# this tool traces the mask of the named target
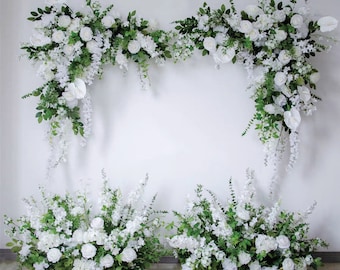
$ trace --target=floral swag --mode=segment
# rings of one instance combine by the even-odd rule
[[[311,14],[308,6],[297,7],[296,0],[290,0],[288,4],[271,0],[258,0],[258,5],[250,5],[238,13],[232,0],[229,9],[224,5],[213,11],[205,2],[195,16],[174,22],[176,27],[171,32],[158,29],[156,23],[138,17],[135,11],[131,12],[124,18],[110,6],[103,10],[99,2],[86,0],[87,13],[75,12],[65,4],[65,0],[47,0],[47,7],[34,10],[28,20],[35,22],[35,29],[30,41],[22,47],[27,53],[29,58],[39,63],[38,73],[47,82],[24,97],[34,96],[39,97],[36,116],[39,122],[48,121],[50,138],[59,154],[56,155],[55,164],[64,159],[67,151],[67,142],[64,135],[71,126],[75,135],[80,134],[85,142],[91,132],[91,101],[88,86],[92,84],[95,78],[103,75],[104,65],[110,63],[127,72],[129,60],[137,64],[143,89],[148,87],[148,67],[152,61],[158,65],[162,65],[170,59],[175,62],[183,61],[191,57],[196,49],[212,57],[217,67],[228,62],[243,64],[247,71],[250,83],[251,96],[255,103],[255,113],[243,135],[254,125],[260,140],[265,146],[267,157],[276,164],[281,157],[289,140],[290,156],[289,167],[293,166],[298,156],[298,132],[301,120],[301,114],[310,115],[316,110],[316,103],[320,98],[315,94],[316,84],[320,76],[318,70],[307,61],[319,52],[330,49],[332,38],[320,34],[334,30],[338,23],[335,18],[328,16],[315,19]]]

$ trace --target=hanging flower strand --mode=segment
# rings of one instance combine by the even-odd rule
[[[176,27],[182,38],[180,44],[194,51],[194,47],[202,51],[202,55],[211,55],[217,67],[226,63],[242,63],[248,72],[250,83],[249,88],[252,93],[252,98],[255,102],[255,113],[244,133],[244,135],[253,124],[258,132],[259,138],[266,146],[269,156],[276,163],[286,142],[286,134],[290,136],[291,151],[289,167],[293,166],[297,156],[298,132],[301,121],[301,114],[310,115],[316,110],[315,104],[319,99],[314,92],[320,76],[316,68],[311,65],[308,60],[316,54],[329,48],[319,37],[319,33],[334,31],[338,23],[335,18],[328,16],[313,20],[307,7],[296,8],[296,0],[291,0],[289,5],[282,2],[259,0],[257,5],[249,5],[238,14],[232,1],[228,10],[223,4],[219,9],[213,10],[205,3],[199,10],[196,16],[178,21]],[[323,40],[329,41],[333,39],[327,37]]]

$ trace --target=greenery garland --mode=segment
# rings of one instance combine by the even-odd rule
[[[320,36],[320,33],[332,31],[337,27],[337,20],[329,15],[315,20],[307,7],[296,7],[296,0],[290,0],[288,4],[271,0],[258,0],[257,5],[249,5],[238,14],[232,0],[229,9],[224,5],[213,11],[205,2],[195,16],[175,22],[175,29],[168,31],[160,30],[151,22],[137,16],[134,10],[124,19],[113,9],[113,4],[103,10],[99,2],[85,0],[88,10],[86,14],[75,12],[61,0],[47,0],[48,6],[34,10],[28,20],[35,22],[35,31],[30,41],[22,47],[27,53],[29,58],[41,64],[37,72],[46,80],[45,84],[24,97],[34,96],[39,97],[36,116],[39,122],[48,121],[50,125],[51,137],[62,138],[70,124],[75,135],[79,134],[86,139],[90,135],[91,123],[91,109],[90,96],[86,85],[91,85],[96,77],[102,78],[104,64],[118,65],[122,70],[127,71],[129,61],[135,62],[139,68],[143,88],[148,87],[148,66],[152,60],[157,64],[162,64],[169,58],[176,62],[184,60],[192,56],[195,48],[201,51],[203,55],[212,55],[217,67],[225,63],[242,63],[248,72],[250,80],[249,88],[252,92],[252,98],[255,102],[255,113],[244,133],[254,124],[261,140],[265,145],[275,162],[286,147],[287,134],[290,142],[290,167],[298,157],[298,130],[301,120],[301,113],[311,115],[319,98],[315,95],[316,83],[320,76],[316,68],[309,63],[309,58],[330,47],[328,43],[333,38]],[[62,151],[61,158],[66,151],[66,147]]]

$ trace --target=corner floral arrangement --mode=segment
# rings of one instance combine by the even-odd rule
[[[247,185],[242,196],[237,197],[230,182],[231,199],[226,202],[218,200],[214,192],[204,190],[202,186],[198,185],[196,190],[196,198],[188,203],[185,213],[174,212],[179,222],[173,222],[167,226],[175,231],[168,239],[168,243],[174,250],[174,254],[179,260],[183,269],[216,269],[235,270],[239,269],[250,270],[291,270],[312,268],[317,269],[321,264],[320,258],[314,258],[312,252],[327,245],[324,241],[318,238],[308,239],[309,226],[306,222],[306,218],[312,211],[314,205],[304,214],[289,212],[281,209],[278,202],[270,207],[256,203],[255,192],[253,185],[254,175],[249,173]]]
[[[64,134],[71,127],[75,134],[79,134],[85,139],[89,136],[91,129],[91,103],[89,91],[87,86],[92,84],[95,78],[102,76],[104,64],[112,63],[127,72],[129,59],[138,65],[143,87],[148,85],[148,65],[152,59],[158,64],[162,64],[170,57],[176,62],[191,57],[195,48],[201,50],[203,55],[211,55],[217,66],[230,62],[243,64],[249,75],[251,96],[255,103],[255,113],[244,133],[253,125],[258,132],[259,138],[266,146],[267,158],[276,164],[287,146],[289,138],[290,158],[289,167],[292,167],[298,156],[299,128],[302,118],[301,114],[310,115],[316,110],[316,104],[319,99],[315,91],[320,75],[317,69],[309,63],[309,59],[318,53],[329,49],[332,38],[322,34],[332,31],[337,27],[338,21],[332,17],[313,18],[308,7],[296,7],[296,0],[290,0],[287,4],[273,0],[258,0],[257,5],[250,5],[238,13],[232,0],[229,9],[224,5],[213,11],[205,2],[195,16],[175,22],[175,29],[167,32],[156,28],[155,24],[137,16],[135,11],[131,12],[124,18],[110,6],[103,10],[98,2],[86,0],[87,13],[75,12],[65,4],[65,0],[48,0],[46,8],[39,8],[31,13],[29,20],[34,22],[35,30],[30,42],[21,47],[26,51],[29,58],[39,63],[38,73],[47,83],[24,97],[33,96],[39,97],[36,116],[39,122],[48,121],[50,126],[51,141],[58,137],[57,147],[62,149],[56,159],[56,164],[63,160],[67,151],[67,143]]]
[[[290,158],[289,167],[292,167],[298,155],[298,131],[301,121],[301,114],[310,115],[316,110],[316,103],[319,99],[314,91],[320,75],[316,68],[309,63],[309,58],[314,56],[319,52],[329,49],[332,38],[319,35],[334,30],[338,23],[335,18],[328,16],[316,19],[312,16],[308,6],[296,7],[296,0],[290,0],[288,4],[271,0],[258,0],[258,5],[249,5],[238,14],[232,0],[228,9],[223,4],[219,9],[213,10],[205,3],[199,10],[197,15],[177,22],[176,28],[182,36],[180,44],[190,50],[185,50],[184,58],[188,57],[187,52],[196,48],[202,51],[202,55],[211,55],[217,67],[228,62],[243,64],[248,73],[250,83],[249,87],[255,104],[255,113],[244,133],[254,124],[260,139],[267,147],[268,158],[276,163],[285,148],[287,134],[289,134],[290,150]]]
[[[153,210],[154,197],[150,205],[144,205],[142,198],[146,181],[142,181],[136,190],[131,192],[127,196],[123,196],[120,190],[110,188],[105,180],[100,198],[100,211],[95,213],[85,193],[67,194],[63,196],[55,194],[48,194],[42,189],[42,201],[37,201],[33,198],[26,200],[28,214],[16,220],[6,217],[5,222],[8,227],[7,233],[11,240],[7,245],[16,253],[19,264],[25,268],[37,270],[50,269],[96,270],[103,269],[147,269],[151,263],[157,262],[162,255],[164,250],[161,246],[157,232],[162,225],[162,216],[164,212]]]

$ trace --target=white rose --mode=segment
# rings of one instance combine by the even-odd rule
[[[284,22],[286,18],[286,15],[284,11],[282,10],[275,10],[273,14],[273,18],[277,21],[280,22]]]
[[[249,34],[248,32],[248,37],[249,37],[251,41],[256,41],[258,38],[260,34],[258,29],[253,28],[252,31],[251,30]]]
[[[278,242],[278,247],[282,249],[286,249],[290,247],[290,241],[288,237],[284,235],[280,235],[276,238],[277,244]]]
[[[299,111],[294,107],[292,107],[290,111],[285,111],[284,114],[284,121],[288,128],[292,130],[292,131],[296,131],[298,127],[299,126],[301,121],[301,117]]]
[[[80,18],[74,18],[71,22],[70,26],[69,27],[69,31],[78,32],[80,28]]]
[[[58,20],[58,26],[65,28],[67,28],[71,23],[71,19],[70,17],[66,15],[63,15],[59,17]]]
[[[95,246],[89,243],[85,244],[84,244],[81,249],[82,256],[86,259],[90,259],[94,257],[96,254],[97,249],[96,248]]]
[[[273,24],[273,22],[272,17],[267,14],[262,14],[260,15],[259,15],[256,22],[254,22],[256,28],[260,29],[261,30],[267,30],[271,28]]]
[[[139,52],[141,48],[141,45],[139,41],[135,40],[131,40],[128,45],[128,50],[131,54],[135,54]]]
[[[241,265],[245,265],[249,263],[251,261],[251,257],[248,253],[241,251],[238,255],[238,260]]]
[[[288,51],[286,50],[281,50],[278,57],[279,61],[284,65],[288,64],[291,60],[291,57]]]
[[[113,27],[111,26],[115,23],[115,19],[114,17],[110,15],[107,15],[103,17],[101,21],[101,23],[105,26],[103,27],[108,28]]]
[[[217,45],[215,38],[211,37],[205,37],[203,41],[203,45],[206,50],[210,52],[214,52],[216,49],[216,43]]]
[[[109,254],[106,255],[100,259],[100,266],[104,268],[109,268],[113,266],[114,261],[113,257]]]
[[[276,104],[269,104],[265,105],[264,109],[267,113],[272,114],[280,114],[280,115],[284,113],[284,112],[283,108],[279,106]]]
[[[237,266],[236,263],[231,260],[232,259],[227,258],[222,262],[222,266],[224,270],[237,270]]]
[[[293,27],[297,29],[303,26],[303,17],[299,14],[294,14],[291,18],[290,23]]]
[[[250,17],[255,18],[259,15],[262,14],[262,10],[256,5],[250,5],[246,6],[246,7],[244,11],[250,16]]]
[[[292,259],[288,258],[285,258],[282,264],[282,269],[285,270],[293,270],[295,269],[295,265]]]
[[[51,41],[51,39],[43,34],[44,33],[38,32],[36,32],[31,36],[30,41],[33,46],[38,46],[36,47],[43,46],[44,46],[50,43]]]
[[[275,39],[279,42],[284,41],[287,37],[287,33],[283,30],[278,30],[280,29],[276,30],[275,37]]]
[[[241,20],[240,22],[239,31],[242,33],[246,34],[250,33],[253,29],[253,26],[251,22],[247,20]]]
[[[60,259],[62,255],[62,254],[58,248],[54,248],[50,249],[47,253],[47,258],[49,262],[54,263],[58,262]]]
[[[101,217],[97,217],[95,218],[91,221],[91,225],[90,225],[93,229],[100,230],[104,228],[104,221]]]
[[[274,79],[275,84],[280,87],[284,85],[286,83],[287,79],[287,77],[285,73],[283,72],[277,72]]]
[[[315,72],[310,75],[310,79],[311,83],[315,84],[316,83],[319,81],[320,77],[320,73],[319,72]]]
[[[77,244],[79,244],[83,242],[83,234],[84,232],[80,229],[78,229],[74,231],[72,237],[72,241],[76,243]]]
[[[93,36],[93,32],[91,28],[86,26],[84,27],[82,27],[80,31],[80,37],[82,40],[86,42],[92,40]]]
[[[65,37],[65,35],[63,31],[59,30],[55,31],[52,35],[52,41],[56,42],[57,43],[62,43],[64,41]]]
[[[304,86],[299,86],[298,88],[298,92],[301,100],[306,103],[307,102],[311,99],[311,95],[310,90],[308,87]]]
[[[86,47],[91,54],[96,54],[100,53],[100,49],[97,42],[95,40],[91,40],[86,43]]]
[[[129,263],[136,259],[137,257],[137,255],[134,249],[130,248],[126,248],[122,251],[121,256],[121,258],[123,262],[127,262]]]
[[[236,53],[234,48],[229,48],[227,49],[221,46],[220,46],[213,55],[214,60],[216,64],[222,64],[230,62],[234,57]]]
[[[70,56],[74,53],[74,47],[72,45],[66,44],[65,44],[63,48],[63,51],[65,55]]]
[[[334,18],[330,16],[327,16],[320,18],[317,23],[320,27],[320,31],[322,32],[326,32],[333,31],[338,25],[338,21]]]
[[[249,263],[249,270],[261,270],[261,266],[258,261],[254,261],[256,262],[252,262],[250,265]]]

